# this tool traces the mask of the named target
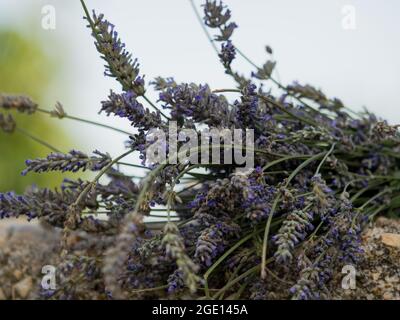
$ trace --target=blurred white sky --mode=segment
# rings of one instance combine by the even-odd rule
[[[400,1],[396,0],[324,0],[225,0],[232,11],[233,19],[239,26],[233,37],[235,44],[244,51],[258,64],[262,64],[266,58],[264,47],[268,43],[273,49],[282,83],[286,84],[295,80],[316,85],[329,95],[338,97],[355,110],[365,106],[393,123],[400,123],[400,59]],[[140,62],[147,81],[157,76],[174,76],[177,81],[207,82],[214,88],[226,88],[234,86],[232,80],[226,76],[194,15],[188,0],[87,0],[88,7],[104,13],[108,19],[114,23],[127,47]],[[78,0],[0,0],[0,24],[10,25],[28,34],[40,35],[50,53],[63,55],[64,63],[60,67],[59,82],[65,86],[54,84],[54,88],[49,94],[49,102],[61,101],[69,113],[128,129],[130,125],[122,119],[97,115],[101,100],[106,98],[110,89],[120,90],[114,79],[103,77],[103,62],[98,56],[88,29],[82,19],[83,12]],[[60,124],[65,125],[79,141],[84,151],[91,151],[96,148],[109,152],[114,156],[123,151],[123,136],[109,131],[62,120]],[[48,4],[56,8],[56,30],[44,31],[41,26],[41,7]],[[346,5],[353,5],[356,10],[356,30],[343,30],[342,25],[342,8]],[[239,59],[234,66],[247,74],[251,69],[245,61]],[[198,7],[204,1],[196,0]]]

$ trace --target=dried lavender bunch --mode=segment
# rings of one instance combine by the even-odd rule
[[[92,157],[78,151],[52,153],[45,159],[28,160],[24,172],[73,171],[93,170],[98,173],[93,181],[65,180],[60,190],[32,188],[20,196],[10,192],[0,194],[0,218],[23,216],[45,220],[51,227],[62,229],[60,264],[62,285],[54,292],[43,292],[42,298],[65,299],[85,298],[104,299],[234,298],[239,299],[329,299],[330,280],[346,264],[357,265],[362,262],[361,233],[365,224],[378,214],[398,215],[400,137],[397,126],[392,126],[367,111],[358,114],[352,113],[340,99],[329,97],[312,85],[295,82],[289,85],[282,84],[272,77],[277,64],[272,58],[259,68],[233,44],[232,35],[237,26],[231,19],[232,13],[222,2],[206,1],[203,8],[205,27],[216,31],[215,41],[221,44],[220,49],[215,47],[226,73],[237,82],[237,88],[213,90],[208,84],[180,83],[171,78],[158,77],[151,83],[159,94],[159,100],[154,104],[145,95],[147,88],[137,62],[126,49],[115,28],[102,14],[90,14],[81,0],[98,51],[106,63],[105,75],[115,78],[122,86],[122,93],[111,92],[107,100],[102,102],[100,112],[128,119],[136,130],[127,143],[128,151],[113,159],[108,154],[96,151]],[[218,165],[185,163],[148,162],[146,155],[151,130],[156,128],[169,135],[168,119],[175,121],[179,129],[192,128],[200,137],[200,129],[254,129],[254,171],[236,172],[239,166],[236,162]],[[41,109],[27,97],[0,95],[0,107],[8,112],[14,110],[32,115]],[[248,78],[232,69],[233,60],[241,57],[250,62],[255,69]],[[132,165],[146,170],[146,177],[137,182],[136,177],[127,175],[117,166]],[[14,131],[16,124],[11,115],[0,114],[0,128],[9,133]],[[134,151],[140,155],[142,165],[128,164],[119,161]],[[69,117],[60,104],[56,104],[56,110],[46,112],[58,118]],[[276,96],[265,90],[265,81],[280,89]],[[166,141],[168,154],[173,153],[172,147]],[[108,177],[107,184],[99,181],[104,176]],[[156,111],[145,108],[143,100]],[[272,48],[266,47],[267,54],[272,56]],[[168,117],[160,111],[160,107],[166,110]],[[201,148],[196,151],[200,157]]]

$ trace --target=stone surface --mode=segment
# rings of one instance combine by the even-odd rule
[[[392,300],[393,298],[393,294],[390,292],[385,292],[383,295],[383,299],[386,300]]]
[[[59,237],[58,233],[42,227],[40,223],[34,222],[29,223],[23,220],[8,219],[10,220],[0,220],[0,299],[36,299],[42,275],[41,270],[44,264],[50,264],[58,254],[57,246],[59,242]]]
[[[370,225],[364,232],[363,237],[364,260],[357,269],[356,290],[349,290],[348,294],[345,298],[343,291],[340,287],[341,275],[338,275],[336,281],[332,287],[334,299],[355,299],[378,300],[400,300],[400,251],[396,241],[400,233],[400,220],[393,220],[381,217],[375,223]]]
[[[6,300],[7,299],[2,289],[0,287],[0,300]]]
[[[16,284],[13,287],[13,288],[20,298],[25,299],[27,298],[32,289],[33,283],[32,277],[29,276],[20,281]]]
[[[381,237],[382,241],[385,245],[397,248],[400,248],[400,234],[388,233],[383,233]]]

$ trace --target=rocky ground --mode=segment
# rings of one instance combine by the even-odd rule
[[[337,278],[335,287],[338,288],[334,293],[334,298],[339,299],[361,299],[372,300],[376,299],[385,300],[400,300],[400,220],[391,220],[381,217],[364,232],[363,237],[363,248],[365,252],[365,258],[362,264],[358,267],[356,281],[356,289],[352,290],[343,290],[341,284],[343,275],[339,274]]]
[[[49,264],[55,264],[59,253],[57,246],[59,236],[41,224],[15,221],[0,221],[0,299],[32,299],[37,298],[42,274],[42,266]],[[356,270],[356,289],[343,289],[341,284],[344,275],[339,273],[333,281],[331,287],[332,299],[371,299],[400,300],[400,220],[396,221],[383,218],[379,218],[364,231],[363,238],[363,246],[365,253],[365,259],[361,266]]]
[[[24,221],[11,220],[7,221],[0,221],[0,300],[9,299],[34,299],[37,295],[42,273],[42,266],[54,263],[57,257],[56,252],[56,246],[58,243],[58,235],[43,226],[36,223],[28,223]]]

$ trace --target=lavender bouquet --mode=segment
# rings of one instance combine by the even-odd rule
[[[346,265],[357,266],[362,260],[360,234],[366,224],[378,214],[397,216],[400,203],[400,137],[396,128],[368,112],[354,113],[338,98],[331,99],[314,86],[297,83],[283,85],[273,77],[275,65],[270,46],[265,49],[270,59],[262,66],[256,66],[230,39],[237,26],[232,20],[230,10],[218,1],[206,1],[203,7],[203,18],[198,14],[227,75],[236,80],[236,88],[210,88],[207,84],[179,83],[171,78],[156,78],[147,85],[137,62],[126,49],[115,28],[102,14],[90,13],[82,0],[86,21],[94,39],[96,48],[105,63],[105,75],[116,79],[121,85],[121,92],[111,92],[106,100],[101,102],[100,112],[127,119],[135,130],[133,135],[118,128],[106,127],[126,135],[127,152],[113,159],[106,152],[94,151],[92,156],[76,150],[64,154],[37,137],[29,136],[53,150],[46,158],[27,160],[23,173],[57,171],[94,171],[98,175],[91,181],[65,179],[60,189],[52,190],[33,187],[20,196],[12,192],[0,194],[0,218],[25,217],[42,221],[61,232],[57,265],[57,287],[53,289],[38,288],[38,297],[48,299],[289,299],[329,299],[334,276]],[[0,98],[0,128],[8,134],[20,129],[9,111],[31,114],[47,113],[56,118],[67,118],[95,125],[102,124],[68,115],[59,102],[52,111],[42,109],[28,97],[2,94]],[[232,61],[238,58],[246,59],[255,69],[249,77],[231,68]],[[121,171],[122,166],[134,166],[147,174],[140,180]],[[126,163],[122,160],[131,153],[140,153],[141,164]],[[150,88],[159,92],[159,100],[154,102],[145,95]],[[278,87],[280,94],[276,96],[264,88]]]

